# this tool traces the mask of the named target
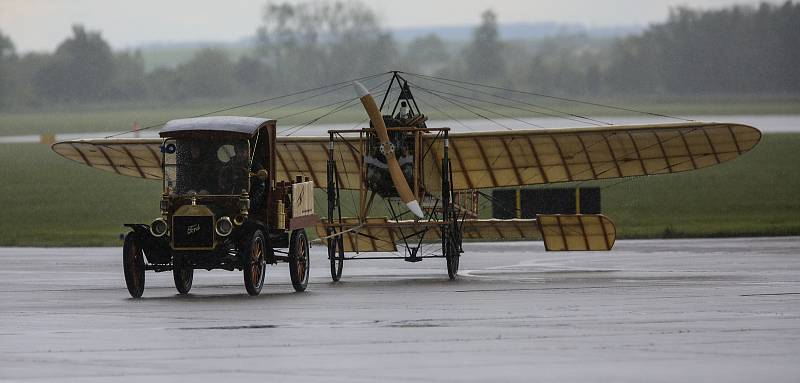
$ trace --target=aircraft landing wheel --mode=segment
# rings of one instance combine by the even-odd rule
[[[446,239],[443,244],[443,252],[446,260],[448,276],[452,281],[456,278],[459,266],[460,255],[452,239]]]
[[[190,266],[186,266],[182,254],[175,254],[173,262],[173,277],[176,289],[182,295],[188,294],[192,286],[193,278],[193,268]]]
[[[328,239],[328,257],[330,261],[330,267],[332,280],[335,282],[340,280],[342,274],[344,257],[343,240],[343,236],[336,236]]]
[[[244,252],[242,254],[242,258],[244,282],[245,287],[249,295],[254,296],[260,294],[265,280],[266,260],[266,243],[264,234],[262,230],[256,229],[244,248]]]
[[[144,254],[139,240],[134,232],[130,232],[124,237],[123,256],[123,268],[126,285],[131,297],[136,298],[140,298],[143,294],[145,283],[145,269]]]
[[[310,255],[308,238],[304,229],[300,229],[294,231],[291,235],[289,252],[288,256],[289,260],[289,267],[291,279],[295,291],[300,292],[305,291],[309,280],[310,262]]]

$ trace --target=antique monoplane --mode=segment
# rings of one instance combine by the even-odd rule
[[[353,83],[371,124],[367,128],[329,130],[327,136],[299,137],[278,135],[275,120],[250,117],[200,117],[169,121],[159,132],[161,138],[87,139],[56,142],[51,148],[60,155],[89,166],[127,176],[163,180],[159,217],[149,224],[130,224],[131,232],[124,238],[123,261],[126,283],[132,297],[142,296],[145,270],[173,271],[176,288],[184,295],[191,287],[194,269],[243,269],[245,287],[252,296],[261,291],[266,263],[288,262],[294,288],[300,292],[307,287],[310,263],[307,227],[315,227],[320,241],[327,244],[332,280],[341,279],[344,260],[388,258],[416,262],[426,258],[444,258],[450,279],[457,275],[463,240],[496,240],[543,239],[547,251],[611,250],[617,233],[611,220],[600,214],[541,214],[529,219],[483,219],[477,206],[478,190],[683,172],[703,168],[731,160],[754,148],[762,134],[754,127],[733,123],[696,122],[561,129],[539,129],[453,133],[448,127],[428,127],[406,79],[394,71],[380,107],[361,83]],[[315,211],[315,188],[325,190],[327,213],[319,219]],[[383,115],[382,110],[394,100],[393,111]],[[393,85],[399,88],[396,99],[389,97]],[[385,203],[378,207],[376,196]]]

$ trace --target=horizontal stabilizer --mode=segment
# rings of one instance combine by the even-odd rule
[[[604,215],[584,214],[573,215],[559,214],[547,215],[541,214],[536,217],[546,250],[551,251],[608,251],[613,247],[616,236],[616,230],[613,222]]]
[[[542,238],[548,251],[607,251],[613,247],[616,236],[616,230],[612,221],[603,215],[584,214],[576,215],[537,215],[537,219],[468,219],[461,222],[460,229],[464,240],[473,241],[535,240]],[[356,218],[346,218],[330,226],[325,218],[317,227],[317,234],[322,238],[326,237],[326,231],[329,227],[342,233],[345,252],[391,252],[397,250],[396,243],[403,243],[411,239],[416,240],[418,235],[423,235],[423,241],[436,244],[441,238],[443,221],[423,221],[413,220],[393,221],[383,217],[373,217],[361,222]]]
[[[535,219],[508,219],[504,220],[498,219],[475,219],[464,221],[462,227],[464,240],[485,240],[489,241],[494,240],[538,240],[540,237]]]

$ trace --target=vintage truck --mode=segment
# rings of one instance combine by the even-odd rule
[[[309,242],[305,229],[320,222],[314,211],[314,183],[301,175],[290,181],[276,181],[275,166],[276,120],[246,117],[201,117],[174,120],[165,124],[159,132],[161,139],[150,143],[149,151],[160,158],[163,192],[160,203],[160,215],[149,224],[126,224],[131,230],[124,238],[123,255],[124,275],[130,296],[140,297],[145,289],[145,270],[172,271],[176,288],[180,294],[187,294],[191,288],[195,269],[242,270],[245,287],[249,295],[258,295],[264,286],[266,265],[288,261],[293,286],[296,291],[305,291],[308,282],[310,261]],[[134,163],[137,156],[127,153]]]

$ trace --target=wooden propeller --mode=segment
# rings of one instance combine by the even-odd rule
[[[423,212],[419,204],[411,190],[404,176],[394,153],[394,148],[389,139],[388,132],[382,116],[373,98],[367,89],[360,83],[356,81],[354,85],[356,92],[360,99],[376,131],[386,159],[388,168],[390,174],[394,185],[401,199],[406,205],[410,211],[420,218],[424,218]]]

